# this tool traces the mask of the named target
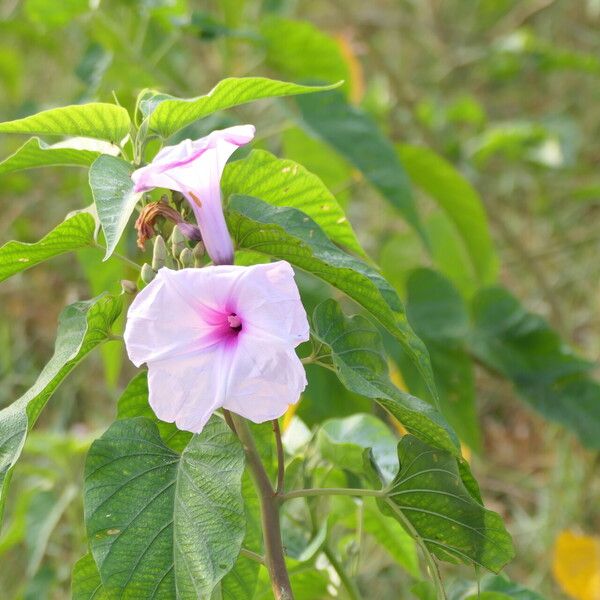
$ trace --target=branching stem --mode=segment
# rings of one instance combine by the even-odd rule
[[[261,507],[261,515],[265,553],[265,564],[269,573],[273,593],[276,600],[293,600],[293,594],[286,565],[282,542],[277,497],[262,463],[250,430],[245,420],[239,416],[224,410],[225,417],[228,423],[231,423],[241,442],[245,452],[247,465],[259,496]]]
[[[276,490],[276,494],[279,495],[283,494],[285,482],[285,460],[283,447],[280,428],[278,420],[274,419],[272,422],[273,432],[275,437],[276,445],[278,466]]]

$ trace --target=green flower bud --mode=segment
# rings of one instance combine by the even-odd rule
[[[194,266],[194,260],[192,252],[188,247],[184,248],[179,257],[179,260],[183,268],[189,268]]]
[[[192,255],[194,260],[194,267],[202,267],[202,260],[205,254],[205,247],[202,241],[201,241],[196,244],[192,251]]]
[[[122,292],[129,295],[133,295],[137,293],[137,286],[135,282],[128,280],[121,280],[121,286]]]
[[[167,264],[167,250],[165,242],[161,235],[155,237],[154,245],[152,263],[152,269],[156,272]]]
[[[140,277],[144,283],[148,284],[156,277],[156,273],[148,263],[145,263],[142,265]]]
[[[171,246],[173,255],[175,258],[179,257],[183,250],[187,248],[187,239],[181,231],[179,227],[176,225],[173,230],[171,238]]]

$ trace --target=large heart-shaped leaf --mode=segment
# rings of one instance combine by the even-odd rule
[[[226,168],[221,184],[224,195],[240,194],[252,196],[276,206],[284,206],[296,208],[302,211],[314,220],[333,241],[355,252],[364,256],[364,251],[361,247],[350,224],[337,200],[317,176],[309,172],[301,165],[290,160],[280,159],[263,150],[253,150],[247,158],[230,163]]]
[[[21,119],[0,123],[0,133],[12,133],[42,135],[61,135],[89,137],[103,139],[118,144],[129,132],[131,123],[128,112],[123,108],[114,104],[102,103],[89,103],[81,105],[74,105],[47,110]]]
[[[431,553],[444,560],[477,565],[498,573],[514,556],[512,542],[499,515],[484,508],[469,492],[465,486],[456,458],[451,454],[438,448],[434,448],[414,436],[408,435],[403,437],[398,446],[400,469],[394,481],[383,490],[383,497],[378,500],[384,511],[395,518],[419,541],[426,546]]]
[[[119,158],[108,155],[101,155],[91,166],[89,174],[89,181],[98,215],[106,240],[106,253],[104,259],[108,259],[115,249],[137,203],[141,197],[141,193],[134,192],[134,185],[131,177],[134,167],[129,163]]]
[[[220,81],[208,94],[190,99],[174,98],[163,94],[148,98],[140,103],[140,108],[145,115],[149,115],[149,128],[163,137],[169,137],[184,127],[199,119],[218,111],[261,99],[305,94],[333,89],[340,84],[335,84],[327,86],[307,86],[260,77],[237,78],[233,77]]]
[[[59,324],[54,354],[43,370],[34,384],[27,392],[12,404],[0,412],[0,516],[5,502],[6,493],[12,471],[22,451],[27,435],[47,402],[61,382],[78,363],[95,347],[108,338],[112,324],[121,312],[122,303],[120,298],[107,295],[103,295],[89,301],[73,303],[64,309],[59,319]]]
[[[213,416],[201,434],[193,437],[181,456],[163,443],[156,425],[149,419],[139,417],[117,421],[92,445],[87,459],[84,490],[86,523],[92,553],[98,567],[103,585],[109,595],[124,598],[158,598],[183,600],[210,597],[212,590],[233,566],[240,552],[245,526],[241,481],[244,465],[243,451],[237,439],[220,419]]]
[[[96,225],[92,215],[85,212],[79,212],[68,218],[56,227],[43,238],[36,243],[25,243],[17,241],[9,241],[0,248],[0,282],[15,274],[30,268],[44,261],[67,252],[93,245]]]
[[[332,300],[327,300],[315,308],[313,319],[313,332],[318,341],[325,345],[331,353],[332,362],[341,382],[352,392],[374,399],[402,423],[410,432],[433,445],[447,450],[455,454],[459,453],[458,447],[454,434],[438,411],[429,404],[396,388],[390,380],[382,343],[379,333],[367,319],[359,315],[348,318],[343,313],[337,303]]]
[[[423,378],[433,399],[438,399],[426,348],[409,326],[400,300],[394,290],[377,270],[359,259],[344,252],[333,244],[314,221],[298,209],[274,207],[254,198],[246,196],[233,196],[229,204],[229,227],[239,247],[284,259],[331,284],[344,292],[367,310],[387,328],[401,344]]]
[[[35,137],[30,139],[13,154],[0,163],[0,175],[26,169],[51,166],[70,166],[89,167],[100,154],[100,152],[88,150],[65,147],[54,147],[47,144]]]
[[[413,197],[409,180],[393,146],[378,129],[377,125],[371,117],[361,109],[348,103],[341,92],[337,91],[319,95],[296,98],[301,113],[300,124],[311,134],[327,143],[349,162],[362,172],[367,180],[394,206],[400,211],[408,223],[414,227],[426,242],[427,237],[420,220]]]

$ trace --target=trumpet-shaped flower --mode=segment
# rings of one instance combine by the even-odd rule
[[[242,125],[216,131],[201,139],[194,141],[187,139],[176,145],[163,148],[150,164],[135,171],[132,176],[136,192],[144,192],[159,187],[181,192],[190,204],[194,213],[208,254],[216,265],[229,264],[233,263],[233,246],[224,217],[221,200],[220,181],[226,162],[237,148],[250,142],[254,138],[255,128],[251,125]]]
[[[129,357],[136,366],[147,363],[149,374],[149,402],[157,416],[163,421],[174,422],[183,430],[200,432],[214,410],[222,407],[258,423],[280,417],[292,403],[296,403],[307,383],[304,368],[293,348],[309,338],[309,327],[291,266],[286,262],[279,262],[253,266],[213,266],[175,271],[163,267],[152,282],[139,293],[129,308],[125,333],[125,341]]]

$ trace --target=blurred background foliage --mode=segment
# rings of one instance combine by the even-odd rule
[[[214,128],[245,121],[257,124],[257,146],[299,162],[318,175],[343,204],[362,244],[405,299],[410,321],[430,350],[447,418],[459,433],[489,507],[502,513],[517,544],[517,557],[507,573],[549,598],[597,599],[599,541],[591,536],[600,530],[600,487],[597,449],[600,445],[600,389],[592,377],[600,355],[599,164],[600,106],[600,2],[596,0],[329,0],[226,0],[199,2],[180,0],[0,0],[0,120],[15,119],[47,108],[92,100],[117,101],[131,110],[139,90],[148,87],[186,98],[205,93],[224,76],[264,75],[297,81],[346,81],[340,94],[301,97],[294,101],[267,101],[214,116],[186,129],[181,136],[196,136]],[[84,453],[115,413],[116,398],[134,372],[113,346],[92,357],[65,383],[28,441],[9,504],[7,525],[0,535],[0,598],[68,598],[71,565],[85,550],[80,488]],[[6,406],[28,388],[51,354],[58,313],[65,303],[93,295],[133,274],[114,259],[102,264],[95,249],[55,259],[51,269],[34,269],[0,286],[0,406]],[[92,203],[83,169],[45,169],[2,176],[0,239],[37,240],[71,211]],[[297,412],[307,424],[369,410],[369,404],[346,391],[326,371],[309,368],[311,385]],[[372,543],[357,569],[362,588],[377,598],[408,597],[416,565],[393,571],[394,552]],[[425,395],[403,357],[390,344],[391,370],[397,384]],[[310,307],[325,296],[322,287],[302,276],[303,296]],[[455,582],[457,598],[465,571],[444,567],[446,581]],[[9,156],[23,141],[2,136],[1,156]],[[134,253],[135,235],[131,228],[124,243]],[[568,560],[584,570],[577,579]]]

